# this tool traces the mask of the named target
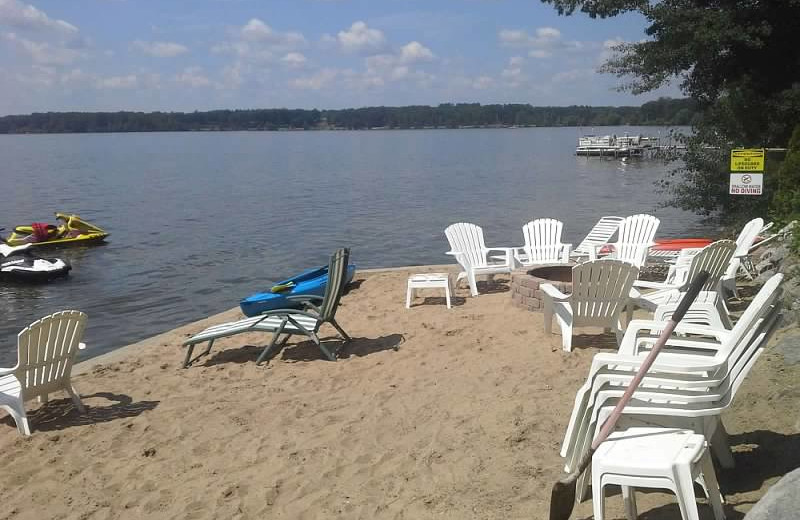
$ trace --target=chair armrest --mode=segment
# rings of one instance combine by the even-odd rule
[[[540,290],[549,297],[556,301],[560,301],[562,302],[570,300],[570,296],[563,293],[550,283],[540,284]]]
[[[709,372],[718,368],[719,364],[713,357],[698,357],[696,364],[693,359],[690,364],[684,363],[674,363],[670,360],[665,358],[656,358],[655,362],[652,364],[651,369],[657,371],[670,371],[679,373],[696,372]],[[623,366],[631,368],[638,368],[645,361],[645,357],[610,353],[600,353],[595,355],[592,362],[592,371],[604,366]]]
[[[87,347],[85,343],[81,342],[78,345],[78,349],[81,350],[85,350]]]
[[[249,326],[252,327],[260,323],[266,319],[271,317],[280,316],[299,315],[309,317],[318,320],[320,319],[319,315],[307,311],[295,309],[277,309],[273,310],[267,311],[260,315],[262,317]]]
[[[730,335],[730,331],[699,325],[688,323],[678,323],[673,333],[701,335],[715,337],[717,341],[721,341]],[[652,330],[662,330],[666,326],[666,322],[651,320],[635,319],[630,322],[625,333],[637,334],[643,330],[651,331]]]
[[[633,284],[634,287],[654,289],[680,289],[681,285],[672,284],[664,282],[657,282],[642,280],[635,280]]]
[[[302,304],[307,308],[310,308],[316,312],[320,312],[320,308],[311,301],[317,301],[320,303],[324,301],[323,297],[316,295],[294,295],[292,296],[287,296],[286,300],[290,302],[296,302]]]
[[[0,376],[4,376],[6,375],[13,374],[17,367],[13,367],[11,368],[0,368]]]
[[[515,248],[507,247],[488,247],[484,249],[484,254],[488,254],[491,251],[501,251],[507,255],[507,256],[512,254]]]

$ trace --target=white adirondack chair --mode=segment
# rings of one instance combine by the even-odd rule
[[[736,244],[729,240],[720,240],[701,249],[699,253],[691,256],[688,268],[678,264],[670,269],[666,280],[662,282],[636,281],[633,286],[637,288],[657,289],[651,292],[634,296],[628,310],[628,321],[632,318],[633,307],[638,306],[654,312],[660,305],[677,305],[693,279],[700,271],[707,271],[709,276],[696,300],[684,318],[684,322],[719,326],[729,329],[731,325],[723,299],[718,292],[721,278],[732,261]]]
[[[733,258],[723,276],[721,282],[723,291],[730,293],[735,297],[739,297],[736,285],[736,277],[740,269],[743,269],[748,276],[750,275],[744,267],[748,262],[749,252],[759,234],[764,226],[764,221],[760,218],[755,218],[748,222],[743,228],[736,240],[736,249],[733,254]]]
[[[510,273],[513,268],[513,248],[489,248],[485,246],[482,228],[470,223],[458,223],[448,226],[445,230],[445,234],[452,250],[445,254],[453,255],[464,270],[457,276],[456,285],[462,278],[467,278],[472,296],[478,296],[476,276],[481,275],[490,275],[502,273]],[[490,255],[493,251],[497,255]]]
[[[526,266],[569,262],[571,244],[565,244],[560,241],[564,223],[558,220],[549,218],[535,219],[523,226],[523,232],[525,243],[523,247],[515,249],[515,258],[521,265]]]
[[[640,214],[627,217],[620,224],[618,230],[618,240],[613,244],[614,249],[609,258],[627,261],[640,268],[644,266],[648,253],[649,247],[655,244],[654,238],[661,220],[653,216],[644,214]]]
[[[598,250],[608,243],[612,237],[617,231],[621,222],[625,220],[623,217],[613,216],[604,216],[597,222],[584,239],[570,254],[574,257],[587,257],[591,260],[595,260],[597,257]]]
[[[550,284],[543,284],[540,288],[543,294],[543,306],[545,333],[550,335],[553,315],[555,314],[562,333],[562,347],[564,351],[571,352],[572,340],[572,331],[574,327],[589,326],[600,326],[606,329],[614,329],[619,343],[622,338],[622,328],[620,322],[621,313],[628,303],[631,288],[638,275],[639,269],[628,262],[604,259],[577,264],[572,270],[572,293],[567,296]]]
[[[85,327],[87,318],[83,312],[68,310],[54,313],[32,323],[18,334],[18,363],[12,368],[0,370],[0,407],[8,411],[14,420],[20,433],[25,436],[30,435],[30,429],[23,403],[37,396],[42,402],[46,402],[50,393],[59,390],[64,390],[70,395],[76,407],[82,413],[86,413],[81,401],[71,382],[71,370],[77,351],[86,348],[81,341]]]

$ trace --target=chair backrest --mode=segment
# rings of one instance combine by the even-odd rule
[[[564,245],[561,241],[561,236],[563,228],[563,223],[559,220],[548,218],[541,218],[529,222],[523,226],[524,244],[524,249],[528,257],[528,261],[536,263],[556,262],[560,262]]]
[[[601,246],[609,242],[611,238],[617,231],[621,222],[626,219],[616,216],[604,216],[597,222],[584,239],[574,250],[576,254],[589,255],[590,251],[596,246]]]
[[[731,358],[735,358],[744,345],[755,332],[755,326],[758,321],[763,318],[775,301],[781,295],[780,286],[784,277],[780,272],[772,276],[762,287],[750,303],[745,311],[736,323],[726,341],[727,345],[720,351],[730,350],[729,355]]]
[[[73,310],[59,311],[35,321],[18,333],[18,361],[13,373],[21,383],[23,400],[63,387],[65,379],[69,379],[74,359],[82,339],[87,319],[84,313]]]
[[[452,224],[445,229],[445,234],[451,247],[451,251],[461,253],[462,259],[458,261],[466,261],[470,267],[486,267],[487,263],[483,233],[482,228],[474,224],[464,222]]]
[[[603,325],[617,318],[628,301],[631,288],[633,283],[638,277],[639,269],[630,263],[622,261],[609,259],[602,259],[583,263],[572,268],[572,292],[570,296],[570,304],[573,314],[575,326],[598,324]]]
[[[346,275],[350,252],[348,248],[339,248],[331,256],[329,261],[328,276],[328,280],[320,307],[320,322],[329,321],[334,318],[340,299],[345,287]]]
[[[648,248],[652,245],[655,235],[661,221],[656,217],[644,214],[639,214],[627,217],[620,223],[618,231],[618,239],[614,246],[613,258],[629,262],[639,267],[643,266],[647,257]]]
[[[726,278],[735,278],[743,257],[749,254],[749,251],[764,226],[764,222],[762,218],[755,218],[750,221],[743,227],[736,240],[736,248],[734,253],[734,257],[728,266],[725,274]]]
[[[688,286],[697,274],[701,271],[706,271],[710,274],[701,291],[717,291],[720,280],[724,274],[730,263],[737,245],[732,240],[720,240],[707,245],[698,253],[693,258],[688,268],[685,272],[685,278],[677,282],[685,284],[679,289],[682,291],[688,290]]]

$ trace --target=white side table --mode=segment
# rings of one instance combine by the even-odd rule
[[[429,288],[443,288],[445,293],[447,308],[451,309],[449,275],[446,273],[427,273],[425,274],[416,274],[409,277],[407,285],[406,308],[410,308],[412,294],[414,289]]]

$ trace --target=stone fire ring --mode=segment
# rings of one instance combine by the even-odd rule
[[[567,294],[572,293],[572,265],[556,264],[522,268],[515,270],[511,273],[510,291],[513,305],[530,311],[541,312],[543,307],[543,295],[540,285],[547,283],[551,284],[561,292]]]

